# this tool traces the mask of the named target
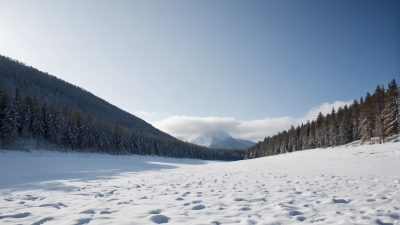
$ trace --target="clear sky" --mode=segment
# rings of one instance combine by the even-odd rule
[[[399,15],[400,1],[337,0],[315,1],[282,0],[242,1],[227,0],[175,1],[168,0],[118,1],[56,1],[0,0],[0,54],[13,58],[79,86],[115,105],[153,124],[157,127],[176,136],[190,135],[212,126],[221,126],[235,137],[258,140],[279,130],[285,129],[293,121],[299,122],[321,107],[330,108],[334,104],[339,105],[365,95],[367,91],[373,92],[377,84],[386,84],[394,78],[400,81],[400,19]],[[275,128],[269,121],[279,121],[288,118],[285,123],[277,123]],[[230,126],[222,126],[226,121]]]

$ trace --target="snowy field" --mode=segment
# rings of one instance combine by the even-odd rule
[[[113,156],[97,154],[73,153],[65,153],[46,151],[33,151],[29,153],[18,151],[0,151],[0,224],[32,224],[36,225],[67,224],[79,225],[86,224],[226,224],[351,224],[376,224],[381,225],[400,224],[400,142],[381,145],[375,145],[308,150],[263,158],[233,162],[218,162],[184,159],[174,159],[144,156]]]

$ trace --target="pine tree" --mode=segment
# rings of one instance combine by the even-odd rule
[[[355,99],[351,107],[351,120],[353,129],[352,130],[353,135],[352,138],[353,141],[361,139],[360,138],[360,123],[359,108],[359,104]],[[362,98],[361,99],[362,101]]]
[[[317,126],[316,131],[316,146],[319,147],[323,147],[324,145],[325,127],[325,117],[321,114],[323,113],[319,112],[316,122]]]
[[[374,132],[374,137],[378,137],[379,138],[379,142],[380,144],[385,142],[385,134],[383,125],[382,116],[378,115],[377,116],[377,117],[375,121],[376,121]]]
[[[397,98],[396,93],[397,85],[394,79],[391,83],[389,83],[387,91],[385,97],[385,107],[383,111],[383,125],[384,133],[387,137],[388,136],[394,135],[399,133],[398,128],[397,115],[396,102]]]
[[[340,127],[340,144],[343,145],[344,145],[351,142],[352,140],[352,128],[351,117],[349,113],[348,115],[346,115],[343,122]]]
[[[330,121],[329,140],[330,146],[334,146],[338,145],[338,127],[337,122],[335,109],[333,107],[331,114]]]
[[[33,117],[34,115],[32,114],[33,110],[33,104],[32,97],[29,95],[28,95],[24,98],[21,116],[22,126],[22,137],[27,138],[29,138],[32,133],[33,127],[32,129]]]
[[[14,108],[16,112],[15,118],[18,125],[18,133],[21,134],[22,134],[22,130],[23,126],[22,125],[23,121],[21,111],[22,110],[21,107],[22,98],[21,94],[18,89],[19,88],[16,88],[14,98]]]
[[[48,111],[48,118],[46,126],[47,134],[47,138],[49,139],[50,143],[50,148],[55,140],[56,144],[59,138],[60,128],[59,124],[58,111],[55,105],[53,104],[51,104]]]
[[[35,106],[33,114],[32,131],[37,140],[37,149],[41,148],[40,147],[40,139],[43,137],[44,133],[44,128],[42,111],[39,108],[39,104],[38,100],[35,95],[34,106]]]
[[[369,141],[371,140],[371,136],[372,130],[366,115],[363,113],[361,118],[361,122],[362,120],[360,127],[361,125],[360,137],[361,135],[361,144],[363,144],[367,141]]]
[[[13,144],[17,139],[18,131],[18,127],[19,125],[17,121],[18,116],[16,107],[17,105],[14,98],[5,90],[2,95],[2,99],[1,101],[4,105],[2,108],[2,128],[1,126],[2,134],[2,138],[5,143],[9,146]]]

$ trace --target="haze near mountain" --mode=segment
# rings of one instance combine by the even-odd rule
[[[222,130],[211,130],[213,131],[208,131],[184,138],[180,138],[181,140],[195,144],[204,146],[212,148],[239,148],[251,146],[256,144],[256,143],[246,140],[236,139],[231,136],[226,132]]]

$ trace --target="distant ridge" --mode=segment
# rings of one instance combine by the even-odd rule
[[[30,66],[28,66],[16,60],[0,55],[0,89],[6,89],[13,94],[16,88],[24,94],[36,95],[47,103],[54,103],[61,107],[66,107],[81,110],[84,114],[89,113],[94,119],[103,119],[107,122],[112,123],[118,122],[121,126],[136,130],[142,133],[147,133],[151,135],[173,139],[174,137],[157,129],[150,124],[139,118],[113,105],[108,102],[81,88],[56,77],[40,71]]]
[[[189,137],[183,138],[179,138],[182,140],[191,143],[204,146],[211,148],[239,148],[248,147],[256,144],[256,143],[246,140],[235,139],[226,132],[222,130],[212,130],[214,131],[209,131],[198,134]]]

